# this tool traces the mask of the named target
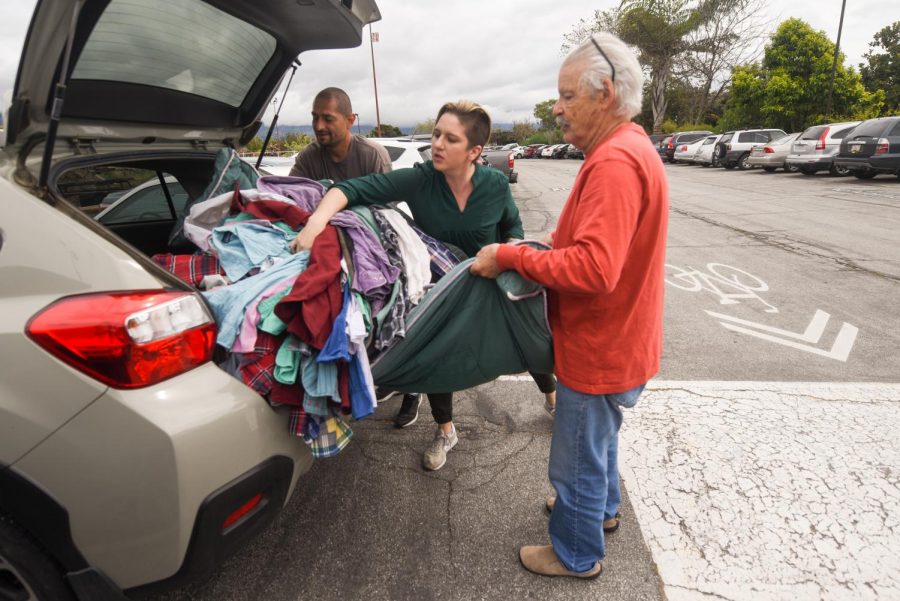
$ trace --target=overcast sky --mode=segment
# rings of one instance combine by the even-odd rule
[[[581,19],[591,19],[594,10],[603,10],[618,4],[618,0],[455,0],[446,3],[435,0],[379,0],[383,20],[373,25],[381,40],[373,45],[381,122],[405,127],[432,117],[443,102],[467,97],[486,106],[495,122],[531,120],[535,103],[556,97],[556,76],[562,57],[563,35],[571,31]],[[371,54],[366,30],[362,47],[349,50],[314,51],[301,56],[302,67],[298,70],[278,122],[285,124],[308,124],[312,98],[319,89],[332,85],[346,89],[363,124],[376,123]],[[876,32],[900,18],[900,0],[848,0],[840,45],[851,65],[857,66]],[[35,0],[3,0],[3,17],[0,21],[0,97],[7,99],[12,87],[23,42]],[[797,16],[836,39],[842,0],[769,0],[764,17],[771,32],[785,18]]]

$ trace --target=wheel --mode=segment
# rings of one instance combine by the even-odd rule
[[[749,153],[745,153],[738,159],[737,164],[738,168],[742,170],[749,170],[752,166],[748,163],[749,157]]]
[[[20,528],[5,515],[0,514],[0,599],[6,599],[28,601],[76,601],[64,578],[61,569],[25,531]]]
[[[845,167],[837,165],[833,163],[829,169],[829,175],[837,177],[844,177],[850,175],[850,170]]]
[[[771,173],[776,171],[776,167],[763,167],[763,170],[766,172]]]
[[[711,162],[711,166],[716,168],[721,166],[721,162],[717,152],[714,152]]]
[[[877,174],[877,172],[868,170],[855,170],[851,172],[855,177],[862,180],[866,180],[874,178]],[[900,175],[897,176],[900,177]]]
[[[799,171],[799,169],[796,165],[790,164],[792,165],[785,164],[784,168],[786,172],[791,173],[795,173]]]

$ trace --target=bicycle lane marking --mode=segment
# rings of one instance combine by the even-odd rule
[[[859,328],[844,321],[830,348],[826,340],[826,349],[813,346],[819,343],[831,315],[817,308],[811,321],[802,334],[763,323],[755,322],[716,312],[705,310],[707,314],[718,320],[720,325],[729,330],[791,348],[846,363],[855,343]],[[744,301],[757,301],[764,305],[766,313],[778,313],[778,308],[764,300],[760,293],[769,291],[769,285],[758,277],[738,268],[719,263],[707,263],[705,272],[692,268],[686,269],[666,263],[666,282],[670,287],[689,292],[707,291],[718,297],[720,305],[736,305]],[[801,344],[793,340],[799,340],[808,344]]]

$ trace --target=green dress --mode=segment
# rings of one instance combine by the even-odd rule
[[[385,204],[394,201],[406,201],[416,223],[424,232],[441,241],[458,247],[471,257],[483,246],[512,238],[521,239],[524,233],[519,213],[511,194],[507,177],[501,172],[486,166],[476,165],[473,181],[473,190],[463,211],[460,210],[443,174],[434,168],[431,160],[415,166],[382,174],[374,174],[334,184],[348,197],[349,206]]]

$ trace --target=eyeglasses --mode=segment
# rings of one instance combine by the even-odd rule
[[[610,67],[611,71],[611,82],[614,83],[615,81],[615,67],[595,39],[591,35],[591,40],[594,45],[598,51],[608,63]]]

